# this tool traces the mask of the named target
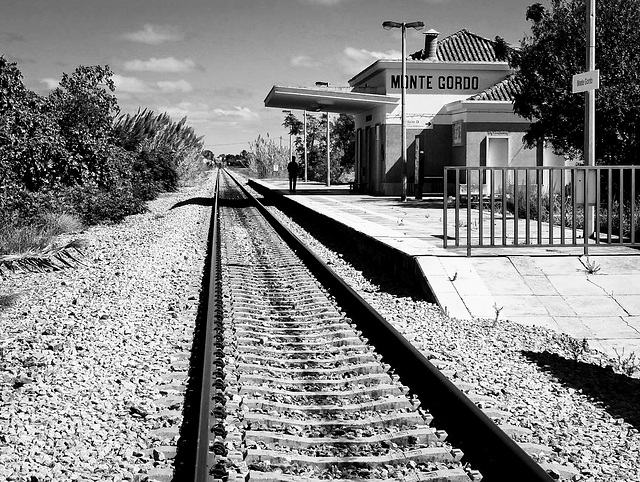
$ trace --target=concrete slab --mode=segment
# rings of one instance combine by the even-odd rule
[[[606,339],[616,339],[633,338],[638,336],[638,332],[627,324],[622,317],[582,317],[581,319],[584,324],[588,327],[595,337],[601,340]]]
[[[573,316],[565,317],[554,317],[560,332],[565,333],[579,339],[586,338],[590,339],[595,338],[593,333],[584,323],[581,318]]]
[[[600,287],[604,292],[613,295],[636,295],[640,293],[640,278],[637,273],[635,274],[610,274],[599,271],[596,275],[588,275],[589,281],[593,284]]]
[[[472,316],[476,318],[487,319],[495,319],[496,315],[496,310],[494,306],[495,301],[485,295],[464,295],[462,298],[464,304]]]
[[[534,256],[532,259],[544,275],[551,276],[558,276],[575,275],[581,273],[587,273],[578,256],[544,256],[540,257]]]
[[[626,313],[626,315],[634,317],[636,316],[640,317],[640,294],[630,295],[618,295],[614,293],[614,296],[616,300],[621,307]]]
[[[576,313],[566,301],[562,296],[556,295],[550,296],[540,296],[539,299],[549,315],[553,317],[560,316],[576,316]]]
[[[558,293],[563,296],[576,296],[580,295],[585,296],[602,296],[606,295],[600,287],[590,282],[588,278],[584,275],[569,274],[561,275],[553,274],[555,275],[547,275],[548,280]]]
[[[547,316],[548,312],[544,305],[539,298],[533,295],[519,295],[515,296],[499,295],[495,295],[494,300],[498,307],[502,307],[501,315],[512,320],[513,317],[530,316]]]
[[[622,317],[628,314],[615,299],[609,297],[588,295],[584,296],[566,296],[565,294],[564,298],[567,303],[576,314],[578,316],[592,317],[599,316],[597,317],[617,316]]]
[[[525,275],[521,278],[526,285],[527,285],[529,289],[534,295],[547,297],[548,296],[554,296],[559,294],[555,287],[552,285],[547,277],[543,275]]]

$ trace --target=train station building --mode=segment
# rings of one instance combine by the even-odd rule
[[[522,138],[530,123],[513,112],[513,94],[518,90],[508,63],[498,59],[495,42],[463,29],[439,41],[436,30],[425,31],[425,47],[407,58],[405,121],[407,142],[407,175],[410,195],[422,179],[422,192],[442,192],[444,166],[563,166],[564,159],[553,154],[550,148],[539,146],[534,149],[524,148]],[[265,106],[314,112],[346,113],[355,116],[356,141],[355,182],[370,194],[389,195],[400,194],[402,189],[402,126],[401,122],[402,60],[377,60],[349,80],[349,88],[273,86],[265,100]]]

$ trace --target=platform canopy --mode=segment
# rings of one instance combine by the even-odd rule
[[[381,106],[395,106],[399,104],[400,98],[396,96],[355,92],[348,90],[343,90],[327,88],[315,88],[295,87],[273,86],[264,102],[266,107],[300,110],[305,110],[313,112],[324,112],[357,114]]]

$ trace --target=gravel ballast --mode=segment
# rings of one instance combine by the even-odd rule
[[[182,417],[182,408],[205,257],[211,207],[197,201],[213,193],[213,176],[198,185],[168,193],[149,203],[149,212],[129,217],[119,225],[94,227],[73,235],[87,242],[79,267],[46,273],[17,272],[0,279],[0,295],[18,294],[16,302],[0,311],[0,480],[14,481],[123,480],[170,480]]]
[[[205,256],[210,208],[199,201],[171,209],[177,202],[206,197],[213,191],[211,179],[206,184],[165,195],[149,204],[149,213],[130,217],[120,225],[95,227],[77,235],[88,243],[82,266],[52,273],[17,273],[0,280],[0,295],[19,293],[16,304],[0,309],[0,480],[16,481],[119,480],[170,480],[180,425],[183,397]],[[503,319],[462,321],[445,317],[439,308],[386,277],[362,276],[367,263],[351,253],[342,254],[335,246],[323,244],[289,221],[300,237],[305,240],[371,304],[453,379],[470,386],[482,405],[503,413],[503,422],[518,441],[528,444],[533,456],[565,481],[640,481],[640,382],[607,368],[609,361],[603,354],[576,346],[576,341],[541,328],[521,326]]]

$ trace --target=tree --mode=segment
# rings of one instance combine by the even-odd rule
[[[352,116],[345,114],[340,114],[338,118],[334,117],[330,127],[331,155],[331,179],[338,180],[343,173],[353,169],[355,157],[355,134],[354,130],[355,122]],[[307,113],[307,134],[306,138],[307,148],[308,173],[311,180],[320,181],[326,181],[326,115],[319,116]],[[289,128],[289,132],[296,136],[295,145],[296,156],[300,159],[304,159],[303,121],[299,120],[293,113],[287,113],[282,126]]]
[[[514,112],[533,122],[524,137],[525,144],[530,148],[543,141],[549,141],[557,153],[573,156],[582,154],[584,139],[584,95],[571,93],[572,75],[586,71],[586,0],[550,0],[551,11],[536,3],[527,9],[526,18],[532,22],[531,34],[522,40],[520,49],[509,52],[510,65],[516,69],[514,81],[522,87],[514,100]],[[637,47],[640,43],[640,0],[603,0],[597,2],[596,43],[596,67],[600,72],[600,89],[596,91],[596,164],[636,164],[640,162],[640,51]]]
[[[351,115],[341,113],[334,123],[332,135],[335,140],[334,148],[337,152],[340,160],[340,165],[348,170],[353,168],[355,161],[355,118]]]
[[[49,94],[48,102],[51,114],[56,120],[64,137],[69,157],[65,172],[61,173],[63,183],[70,185],[92,182],[102,186],[108,186],[125,166],[118,165],[117,149],[115,147],[113,127],[114,120],[119,111],[116,97],[111,93],[116,90],[109,67],[93,66],[89,67],[78,66],[72,75],[64,73],[60,85]]]
[[[5,195],[10,191],[25,189],[32,191],[55,185],[59,179],[57,173],[66,160],[67,154],[63,146],[63,141],[58,125],[49,115],[45,99],[26,88],[22,81],[22,75],[16,64],[7,61],[0,55],[0,187]]]

